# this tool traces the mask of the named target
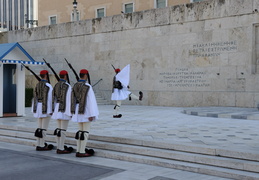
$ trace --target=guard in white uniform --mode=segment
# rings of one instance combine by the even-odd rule
[[[71,116],[72,116],[70,107],[72,89],[69,83],[67,82],[69,78],[68,76],[68,72],[64,70],[61,70],[59,74],[60,78],[59,82],[54,86],[53,91],[52,104],[53,102],[53,112],[52,119],[58,120],[57,121],[57,127],[54,132],[54,135],[56,135],[57,149],[56,153],[59,154],[67,154],[72,152],[74,148],[65,146],[64,145],[66,137],[66,131],[68,127],[69,121],[70,119],[71,121]]]
[[[89,74],[87,70],[86,69],[82,69],[79,74],[80,79],[73,87],[71,97],[71,106],[72,120],[73,122],[77,122],[79,126],[79,130],[76,134],[75,138],[77,141],[77,146],[76,157],[88,157],[93,155],[94,153],[95,152],[91,149],[87,149],[86,146],[89,135],[89,133],[91,122],[98,119],[99,112],[94,92],[91,85],[85,81],[88,79]]]
[[[115,77],[113,79],[113,87],[112,91],[111,100],[116,101],[116,104],[114,108],[114,113],[113,118],[121,118],[122,116],[122,114],[118,114],[119,109],[122,103],[122,100],[129,98],[129,100],[134,99],[136,99],[142,101],[143,95],[143,94],[140,90],[139,93],[139,97],[128,91],[129,86],[130,72],[130,65],[127,65],[122,71],[119,69],[115,69],[115,73],[116,73]]]
[[[35,132],[35,136],[37,137],[37,143],[36,150],[39,151],[43,151],[52,150],[54,145],[45,143],[46,136],[46,132],[49,124],[51,113],[52,115],[52,89],[53,89],[50,83],[49,82],[49,78],[48,71],[43,69],[40,73],[40,77],[43,79],[36,85],[34,92],[34,97],[32,109],[35,118],[38,118],[38,127]]]

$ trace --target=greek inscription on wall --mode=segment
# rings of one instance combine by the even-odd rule
[[[209,87],[210,85],[210,84],[205,77],[206,77],[206,72],[200,71],[192,71],[187,68],[176,68],[174,72],[163,72],[159,73],[159,77],[160,77],[159,83],[164,84],[168,87]]]
[[[231,41],[213,42],[203,43],[193,44],[190,50],[189,49],[189,54],[190,56],[199,57],[212,57],[219,56],[223,53],[228,52],[236,52],[238,49],[237,45],[237,41],[233,40],[235,41]]]

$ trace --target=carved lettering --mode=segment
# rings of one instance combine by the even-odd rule
[[[168,87],[209,87],[210,85],[210,84],[205,77],[206,77],[206,73],[202,71],[192,71],[187,68],[175,68],[175,71],[173,72],[163,72],[159,73],[159,78],[160,76],[159,83],[164,84]]]
[[[213,42],[205,43],[193,44],[190,50],[189,49],[189,54],[190,56],[199,57],[209,57],[218,56],[225,52],[235,52],[238,50],[237,43],[236,41],[226,41],[222,42]]]

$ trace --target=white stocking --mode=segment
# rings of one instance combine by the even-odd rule
[[[67,120],[61,120],[61,128],[60,126],[61,131],[61,135],[59,144],[59,148],[60,150],[64,150],[64,145],[66,137],[66,132],[68,125],[69,121]]]
[[[42,140],[42,138],[37,137],[36,139],[37,143],[36,146],[41,146],[42,142],[41,144]],[[42,122],[42,118],[38,118],[38,128],[39,128],[43,127],[41,126]]]
[[[40,128],[44,129],[42,132],[43,137],[41,138],[40,147],[44,147],[45,146],[46,136],[46,132],[50,121],[50,117],[45,117],[47,118],[42,118],[42,126],[41,124],[42,127]]]
[[[116,106],[114,110],[114,115],[118,115],[118,112],[122,103],[122,101],[116,101]]]
[[[139,97],[132,93],[129,95],[132,99],[140,100],[139,99]]]
[[[79,152],[81,153],[85,153],[85,150],[88,138],[89,134],[90,133],[84,132],[84,140],[81,140],[81,143]]]
[[[81,144],[80,135],[81,137],[81,132],[79,132],[78,136],[79,134],[79,139],[76,140],[77,145],[77,149],[76,152],[79,152],[80,150]]]
[[[79,130],[82,131],[88,131],[86,132],[84,132],[84,140],[80,140],[80,137],[79,139],[80,143],[79,141],[80,145],[77,147],[77,151],[80,153],[85,153],[85,150],[87,142],[89,135],[89,133],[86,133],[89,132],[90,128],[91,122],[82,122],[84,123],[79,123]],[[80,133],[79,138],[81,135]]]
[[[57,145],[57,149],[60,149],[60,136],[59,138],[56,134],[55,140],[56,138]],[[57,128],[59,128],[60,130],[61,126],[61,120],[59,119],[57,119]]]

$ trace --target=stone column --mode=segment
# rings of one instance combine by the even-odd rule
[[[24,10],[24,15],[25,13],[24,22],[24,27],[25,29],[28,28],[28,25],[26,21],[27,20],[29,19],[29,15],[27,9],[27,1],[29,0],[24,0],[24,8],[23,6]]]
[[[3,0],[0,0],[0,5],[1,3],[0,10],[1,11],[0,18],[1,28],[0,29],[3,28]]]
[[[0,69],[0,95],[1,93],[0,100],[0,117],[3,117],[3,65],[1,62]]]
[[[33,19],[31,20],[38,20],[38,0],[33,0],[33,17],[32,15]],[[36,21],[34,25],[33,23],[33,27],[37,27]]]
[[[15,30],[15,7],[14,9],[15,5],[14,2],[15,4],[14,0],[12,0],[12,8],[11,6],[12,10],[12,19],[10,19],[11,21],[12,30]]]
[[[17,4],[18,8],[18,14],[17,19],[18,17],[17,21],[18,25],[18,29],[22,28],[21,27],[21,21],[20,23],[21,17],[21,4],[20,0],[18,0],[18,6]]]
[[[17,84],[16,91],[16,110],[17,116],[25,116],[25,73],[26,69],[20,64],[17,64],[16,67],[16,86]]]
[[[9,1],[6,1],[6,13],[7,11],[6,16],[6,22],[8,32],[10,30],[9,27],[10,29],[9,23],[10,19],[9,18]]]

